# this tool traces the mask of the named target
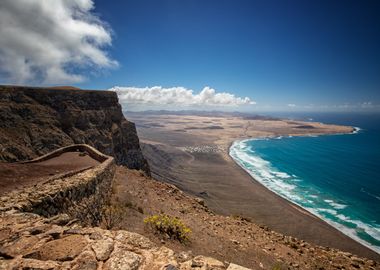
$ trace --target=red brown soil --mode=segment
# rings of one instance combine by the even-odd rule
[[[84,155],[79,152],[67,152],[55,157],[44,161],[33,163],[0,163],[0,195],[14,190],[23,188],[47,181],[55,176],[62,175],[70,172],[79,171],[90,168],[100,163],[88,155]]]
[[[122,218],[120,222],[114,229],[124,229],[144,235],[158,244],[162,244],[178,252],[191,252],[195,255],[202,255],[210,256],[222,261],[230,262],[254,269],[368,269],[380,269],[380,265],[374,261],[362,259],[352,254],[334,249],[311,244],[301,240],[274,232],[265,227],[256,225],[254,220],[238,217],[217,215],[204,206],[202,201],[186,194],[174,186],[145,177],[141,172],[129,170],[123,167],[118,167],[114,181],[113,192],[113,203],[122,209]],[[163,213],[180,218],[193,231],[190,237],[191,242],[185,245],[161,235],[157,234],[144,224],[143,220],[146,216]]]

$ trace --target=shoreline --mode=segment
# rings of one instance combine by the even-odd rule
[[[341,242],[335,241],[329,245],[325,244],[323,240],[320,242],[318,241],[313,241],[314,236],[311,239],[307,237],[300,237],[296,234],[292,233],[284,233],[283,231],[273,227],[269,225],[266,221],[257,223],[257,224],[267,226],[272,230],[280,232],[285,235],[289,235],[321,246],[337,248],[343,251],[348,251],[354,254],[379,261],[380,261],[380,253],[363,243],[353,238],[331,224],[322,218],[313,213],[299,205],[283,197],[270,189],[263,184],[258,181],[245,169],[239,164],[228,154],[232,163],[238,167],[244,174],[250,178],[251,182],[254,186],[259,186],[267,192],[269,196],[275,197],[279,202],[279,204],[283,204],[296,211],[301,215],[309,219],[313,220],[314,225],[321,225],[327,229],[332,234],[334,239],[338,238],[337,235],[341,235],[339,237]],[[356,244],[352,244],[354,245],[348,243],[348,247],[345,242],[350,242],[352,241]],[[357,251],[353,251],[354,248]],[[257,222],[255,220],[253,222]]]
[[[231,154],[231,149],[235,143],[243,143],[247,141],[254,140],[277,139],[281,139],[287,135],[273,137],[271,136],[256,138],[244,138],[233,141],[229,144],[228,151],[228,155],[233,162],[237,164],[240,168],[248,174],[255,183],[261,185],[276,196],[277,196],[283,199],[292,206],[299,211],[304,214],[309,215],[322,221],[350,238],[360,244],[370,249],[374,252],[380,255],[380,252],[374,247],[357,236],[356,237],[346,231],[347,230],[342,229],[343,225],[337,222],[327,219],[323,218],[323,216],[318,214],[317,212],[307,208],[291,200],[285,196],[278,193],[274,190],[267,186],[263,183],[255,179],[255,177],[240,161],[235,159]],[[357,134],[362,129],[357,127],[353,127],[353,131],[350,133],[328,134],[323,134],[317,135],[313,134],[312,136],[308,135],[296,136],[293,137],[312,137],[325,136],[346,135]],[[292,137],[294,136],[289,135],[288,138]]]
[[[353,127],[281,120],[272,121],[252,120],[247,120],[234,117],[229,118],[189,116],[146,115],[136,116],[130,119],[138,124],[138,131],[142,144],[143,153],[147,158],[155,179],[172,184],[184,191],[195,196],[202,198],[210,209],[216,213],[227,216],[239,216],[249,218],[255,224],[269,228],[284,235],[292,236],[320,246],[334,248],[360,256],[380,261],[380,255],[367,247],[344,234],[320,218],[311,214],[302,208],[281,197],[255,180],[230,157],[228,150],[232,143],[237,140],[265,137],[291,136],[337,134],[341,133],[350,134],[354,131]],[[211,148],[216,147],[224,150],[215,152],[201,151],[187,151],[187,147],[194,148]],[[160,123],[159,127],[149,127],[150,123]],[[220,129],[210,129],[209,126],[219,125]]]

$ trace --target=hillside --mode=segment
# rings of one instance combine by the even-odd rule
[[[93,166],[86,169],[67,174],[58,174],[34,185],[18,190],[14,190],[0,196],[0,269],[11,270],[19,269],[50,270],[75,269],[98,270],[129,270],[144,269],[148,270],[177,269],[188,270],[192,269],[241,270],[246,269],[234,264],[228,264],[209,257],[197,256],[187,253],[178,253],[164,246],[156,245],[148,239],[138,234],[123,230],[105,230],[98,227],[106,213],[103,207],[109,207],[110,192],[112,187],[115,170],[114,158],[104,155],[90,146],[82,144],[60,148],[30,162],[34,164],[49,162],[57,163],[57,157],[62,163],[62,155],[75,153],[80,155],[72,159],[74,163],[84,157],[90,158],[98,162]]]
[[[160,182],[142,175],[138,172],[129,170],[119,166],[116,170],[113,186],[113,204],[122,207],[123,211],[122,219],[115,229],[126,229],[143,235],[158,245],[164,245],[177,252],[185,252],[195,256],[200,255],[210,256],[224,262],[238,264],[251,269],[308,269],[312,270],[319,269],[380,269],[379,264],[375,261],[363,258],[359,256],[333,248],[318,245],[290,236],[276,232],[265,226],[258,226],[252,218],[233,215],[227,216],[218,214],[209,209],[204,200],[187,194],[173,185]],[[163,213],[180,218],[191,228],[190,243],[184,245],[161,234],[157,234],[147,229],[143,221],[144,217],[159,213]]]

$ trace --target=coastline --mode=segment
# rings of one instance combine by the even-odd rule
[[[351,133],[355,130],[351,127],[324,124],[311,122],[298,122],[285,120],[269,121],[214,117],[153,115],[142,115],[137,118],[136,114],[131,120],[137,123],[138,132],[141,140],[143,153],[147,157],[155,179],[175,185],[184,191],[203,199],[208,207],[216,213],[228,216],[239,216],[249,218],[254,223],[280,233],[298,238],[317,245],[334,248],[374,260],[380,261],[380,255],[344,234],[320,218],[313,215],[271,191],[255,180],[228,155],[229,146],[236,140],[243,138],[251,139],[257,137],[270,136],[274,137],[283,136],[317,135],[346,133]],[[189,151],[185,148],[207,148],[209,145],[223,150],[219,151]],[[153,122],[160,122],[160,127],[152,127],[148,125]],[[220,129],[208,129],[210,125],[219,125]],[[300,125],[312,125],[314,128],[299,128]]]
[[[281,139],[287,135],[276,137],[269,136],[267,137],[253,138],[243,138],[238,140],[232,141],[229,145],[228,150],[228,154],[231,160],[234,162],[251,177],[254,182],[261,185],[269,191],[275,195],[285,200],[296,209],[304,214],[312,216],[326,223],[331,226],[335,229],[344,234],[353,240],[371,250],[379,255],[380,253],[376,248],[357,236],[356,236],[348,230],[341,224],[332,220],[325,218],[312,208],[308,208],[301,205],[282,194],[271,188],[255,178],[254,172],[252,172],[246,167],[244,165],[232,152],[234,146],[253,140],[277,139]],[[312,137],[325,136],[348,135],[355,134],[359,133],[362,129],[358,127],[352,127],[352,132],[348,133],[321,134],[320,135],[310,134],[301,135],[295,137]],[[290,138],[294,136],[286,136]]]
[[[255,179],[251,174],[231,158],[231,162],[250,179],[256,194],[266,197],[266,201],[278,204],[276,205],[284,211],[280,214],[270,209],[262,209],[262,212],[270,212],[276,215],[279,214],[279,218],[256,212],[253,218],[253,222],[269,227],[272,230],[280,232],[286,235],[290,235],[315,244],[323,246],[337,248],[343,251],[347,251],[357,255],[380,261],[380,254],[363,243],[349,236],[325,220],[306,209],[274,192]],[[292,222],[288,223],[286,219],[293,219],[288,215],[289,211],[299,222]],[[242,207],[242,212],[252,216],[252,209],[248,211]],[[277,221],[285,216],[288,216],[280,222]],[[264,207],[270,206],[269,202]],[[231,209],[229,210],[236,211],[236,209]],[[310,229],[304,229],[308,227]]]

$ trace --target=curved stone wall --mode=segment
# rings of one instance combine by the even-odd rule
[[[103,154],[92,147],[84,144],[80,144],[60,148],[52,152],[27,162],[37,162],[47,160],[69,151],[79,151],[88,153],[93,158],[101,162],[98,165],[78,173],[66,175],[58,178],[54,178],[50,181],[30,187],[28,187],[20,191],[14,191],[6,194],[0,198],[0,211],[8,211],[13,209],[23,212],[32,212],[46,217],[50,217],[58,214],[65,213],[69,214],[72,218],[78,218],[84,224],[98,225],[101,220],[101,210],[103,206],[107,204],[110,197],[111,186],[114,175],[115,167],[114,158]]]
[[[34,163],[44,161],[58,156],[66,152],[70,152],[74,151],[85,152],[91,157],[101,163],[105,161],[110,158],[113,159],[112,157],[105,155],[94,148],[86,144],[76,144],[68,146],[59,148],[51,152],[36,158],[28,161],[23,161],[19,163]]]

